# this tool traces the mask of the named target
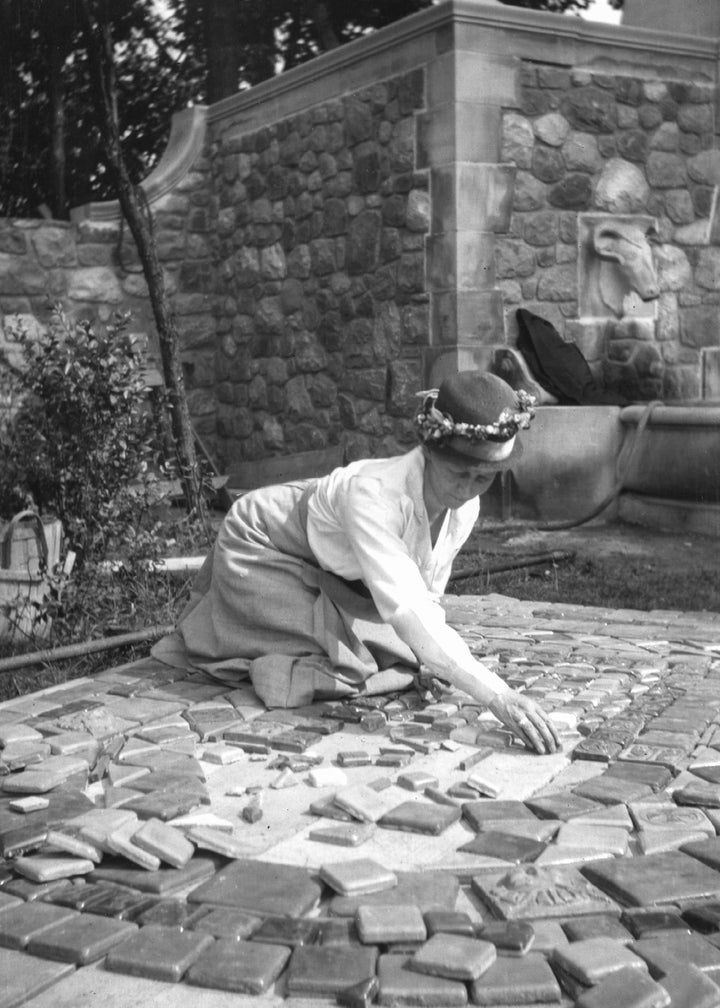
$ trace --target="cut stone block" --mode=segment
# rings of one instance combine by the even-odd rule
[[[110,951],[105,961],[106,970],[171,982],[178,982],[204,950],[213,944],[212,936],[201,933],[151,925],[141,929],[125,941],[121,946]]]

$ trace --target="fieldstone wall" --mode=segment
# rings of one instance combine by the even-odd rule
[[[224,294],[217,323],[217,442],[227,461],[323,448],[343,440],[350,458],[395,450],[413,438],[408,426],[415,391],[422,386],[421,348],[428,333],[428,298],[425,287],[424,237],[429,221],[428,174],[415,171],[414,112],[424,104],[424,76],[419,70],[393,78],[240,137],[223,136],[213,155],[218,283]]]
[[[564,338],[576,342],[605,384],[633,399],[720,397],[720,227],[716,221],[720,173],[716,128],[718,41],[633,28],[612,29],[576,19],[471,0],[437,5],[207,109],[186,110],[175,118],[165,163],[143,183],[180,335],[191,412],[195,427],[224,470],[233,463],[340,445],[349,458],[397,452],[413,444],[414,393],[459,368],[490,366],[496,347],[515,344],[515,308],[526,307],[554,323]],[[152,357],[155,331],[140,264],[116,203],[77,208],[73,223],[12,221],[0,223],[0,348],[18,325],[43,325],[47,297],[62,300],[71,313],[105,321],[116,308],[132,312],[132,330],[147,336]],[[653,255],[661,292],[657,300],[604,315],[586,311],[587,222],[604,216],[657,224]]]
[[[526,62],[521,72],[520,106],[504,113],[502,157],[517,166],[510,234],[497,240],[497,274],[508,312],[521,305],[550,320],[566,339],[576,342],[605,386],[634,399],[694,399],[703,395],[703,376],[707,350],[714,361],[720,341],[720,257],[716,186],[720,178],[720,155],[715,148],[715,88],[712,84],[595,74]],[[658,228],[654,256],[661,291],[658,301],[619,318],[582,318],[579,303],[585,278],[578,262],[578,224],[586,213],[653,218]]]

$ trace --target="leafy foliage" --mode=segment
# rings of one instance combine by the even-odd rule
[[[41,512],[58,515],[75,549],[90,557],[105,555],[111,542],[124,539],[137,524],[138,511],[148,506],[152,483],[142,482],[154,457],[156,437],[153,416],[148,407],[141,349],[127,329],[128,317],[120,317],[98,334],[87,321],[71,322],[57,306],[44,333],[21,330],[15,334],[22,360],[14,379],[16,408],[2,433],[2,473],[0,477],[0,515],[6,518],[28,504]]]

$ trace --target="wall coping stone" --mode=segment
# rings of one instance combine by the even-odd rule
[[[198,105],[182,110],[172,116],[169,142],[158,163],[142,184],[142,188],[149,203],[156,202],[175,188],[177,184],[189,171],[202,151],[206,133],[207,107]],[[71,210],[71,222],[77,224],[84,221],[99,222],[110,222],[119,220],[122,215],[119,200],[89,202]]]
[[[508,57],[506,32],[512,32],[512,55],[599,73],[609,72],[668,79],[687,76],[678,66],[689,61],[695,81],[704,74],[709,82],[714,82],[720,39],[589,21],[564,15],[508,7],[495,0],[446,0],[270,79],[209,106],[193,106],[174,115],[168,145],[160,161],[142,185],[149,203],[155,202],[175,187],[201,153],[208,128],[223,126],[237,132],[248,133],[321,103],[329,95],[337,96],[411,68],[406,55],[398,62],[398,49],[416,46],[416,67],[426,64],[452,48]],[[118,201],[92,202],[72,210],[72,221],[119,221],[121,213]],[[657,54],[666,54],[668,64],[660,67]],[[653,60],[646,58],[651,44]]]

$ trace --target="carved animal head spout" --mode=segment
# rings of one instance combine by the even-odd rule
[[[600,293],[603,302],[618,317],[622,317],[624,298],[633,291],[645,302],[659,298],[659,285],[653,261],[651,242],[657,235],[654,225],[644,228],[631,222],[607,220],[596,224],[592,233],[592,244],[597,257],[601,260]]]

